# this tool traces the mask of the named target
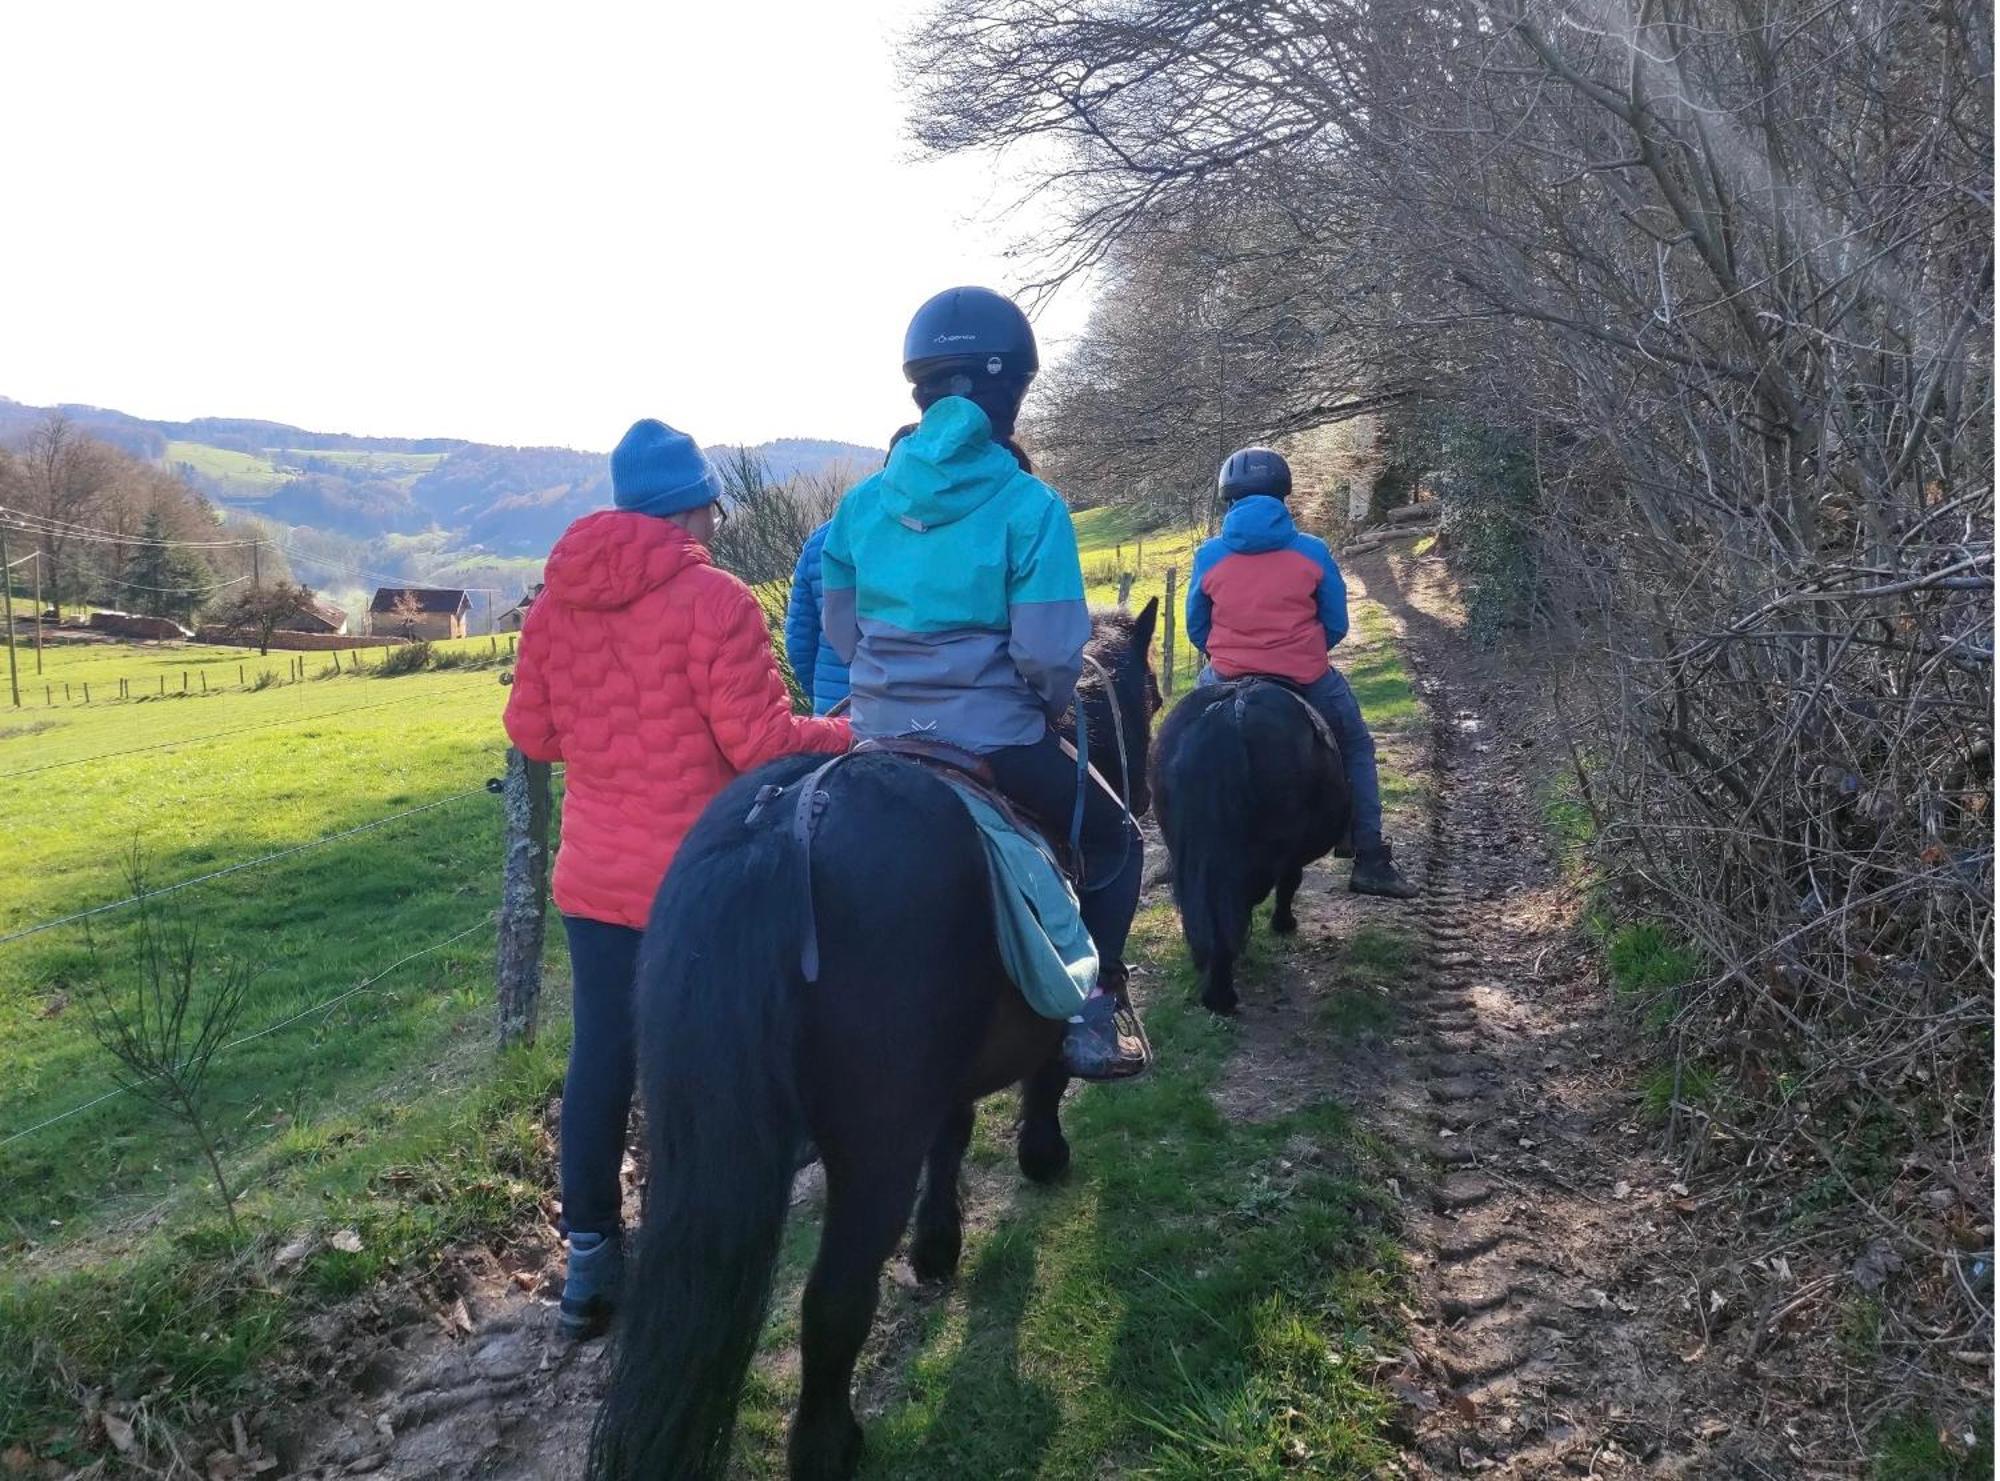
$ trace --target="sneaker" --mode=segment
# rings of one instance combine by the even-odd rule
[[[1064,1066],[1073,1077],[1087,1080],[1106,1081],[1135,1077],[1150,1067],[1152,1055],[1143,1030],[1132,1010],[1111,993],[1102,993],[1086,1001],[1078,1017],[1067,1024],[1063,1044]]]
[[[1405,878],[1394,863],[1390,846],[1384,841],[1367,846],[1357,846],[1348,888],[1352,893],[1398,899],[1413,899],[1421,893],[1420,888]]]
[[[591,1233],[572,1233],[568,1238],[568,1257],[565,1281],[558,1313],[558,1324],[564,1335],[576,1341],[588,1340],[602,1334],[610,1323],[622,1278],[622,1246],[620,1236]]]

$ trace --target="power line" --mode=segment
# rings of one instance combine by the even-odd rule
[[[453,935],[409,954],[357,986],[276,1023],[222,1045],[216,1052],[221,1053],[262,1038],[309,1017],[325,1013],[361,992],[373,987],[391,973],[412,961],[453,944],[491,924],[492,918],[488,917]],[[0,1139],[0,1149],[133,1090],[141,1080],[115,1088],[67,1110]]]
[[[184,738],[42,764],[0,773],[0,780],[41,773],[45,771],[187,745],[194,745],[252,731],[357,713],[413,700],[435,698],[447,687],[454,690],[460,686],[450,685],[367,704],[331,708],[306,715],[296,715]],[[481,682],[491,682],[478,675]]]
[[[58,519],[0,504],[0,514],[5,516],[12,527],[31,533],[128,545],[141,545],[165,548],[228,549],[243,548],[263,542],[259,540],[200,541],[154,539]]]
[[[481,786],[400,811],[315,839],[178,882],[0,935],[1,945],[247,870],[381,827],[398,820],[426,812],[475,795],[485,795],[486,788]]]

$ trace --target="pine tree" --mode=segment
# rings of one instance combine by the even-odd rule
[[[208,565],[192,552],[171,546],[163,517],[157,509],[147,514],[138,541],[120,576],[123,587],[122,603],[126,609],[154,616],[187,620],[204,594],[201,589],[213,581]]]
[[[164,603],[171,594],[166,589],[173,585],[171,566],[171,550],[165,543],[167,536],[164,520],[156,509],[147,515],[136,546],[129,557],[120,578],[124,586],[124,594],[120,604],[129,610],[164,616]]]

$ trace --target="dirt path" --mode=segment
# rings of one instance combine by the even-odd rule
[[[1430,801],[1423,917],[1427,970],[1413,985],[1403,1051],[1409,1077],[1381,1102],[1380,1117],[1429,1175],[1410,1196],[1409,1246],[1420,1295],[1408,1368],[1397,1384],[1411,1411],[1408,1463],[1414,1475],[1813,1475],[1789,1417],[1747,1383],[1761,1344],[1754,1326],[1733,1331],[1725,1355],[1717,1318],[1738,1319],[1746,1295],[1719,1291],[1695,1274],[1684,1217],[1696,1207],[1639,1117],[1642,1070],[1575,928],[1582,902],[1561,878],[1541,820],[1536,787],[1561,766],[1535,676],[1509,672],[1464,641],[1460,616],[1440,563],[1413,558],[1401,544],[1362,560],[1355,575],[1396,622],[1430,716]]]
[[[1429,890],[1415,906],[1360,900],[1342,891],[1344,863],[1314,869],[1301,896],[1302,933],[1246,991],[1234,1052],[1211,1095],[1228,1117],[1264,1121],[1334,1096],[1360,1106],[1409,1171],[1400,1194],[1414,1287],[1407,1353],[1386,1379],[1404,1402],[1406,1474],[1784,1476],[1834,1473],[1804,1463],[1794,1414],[1759,1406],[1737,1372],[1757,1358],[1760,1312],[1725,1345],[1713,1324],[1736,1320],[1753,1298],[1704,1284],[1677,1228],[1691,1201],[1636,1120],[1636,1072],[1573,925],[1580,902],[1560,878],[1539,824],[1534,787],[1558,760],[1543,753],[1540,701],[1531,682],[1511,680],[1465,644],[1443,569],[1395,547],[1356,562],[1354,582],[1389,611],[1428,713],[1424,725],[1384,742],[1387,762],[1426,783],[1428,802],[1398,819],[1400,853]],[[391,1304],[324,1336],[340,1357],[283,1454],[285,1470],[313,1476],[554,1478],[578,1475],[603,1369],[603,1346],[574,1347],[554,1335],[551,1298],[561,1262],[552,1233],[539,1227],[505,1255],[467,1255],[443,1312]],[[1367,935],[1411,953],[1380,1038],[1351,1033],[1336,1052],[1324,1011],[1339,954]],[[857,1385],[864,1416],[895,1404],[923,1309],[899,1261]],[[970,1228],[991,1225],[1018,1188],[1010,1168],[973,1169],[967,1200]],[[782,1371],[790,1354],[781,1348],[761,1361]]]

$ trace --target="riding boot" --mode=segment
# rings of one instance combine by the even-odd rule
[[[601,1335],[609,1325],[622,1280],[622,1246],[619,1234],[573,1233],[568,1238],[568,1262],[558,1316],[560,1330],[573,1340],[587,1340]]]
[[[1131,1078],[1150,1068],[1153,1054],[1137,1016],[1125,999],[1126,973],[1121,964],[1106,964],[1100,971],[1100,993],[1085,1001],[1079,1014],[1066,1024],[1062,1052],[1064,1067],[1074,1078],[1105,1081]]]
[[[1399,899],[1413,899],[1421,893],[1419,886],[1407,880],[1394,863],[1390,846],[1383,840],[1357,841],[1349,886],[1352,893]]]

